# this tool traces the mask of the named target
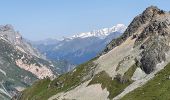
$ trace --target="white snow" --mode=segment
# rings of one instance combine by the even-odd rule
[[[0,72],[6,76],[6,72],[1,69],[0,68]]]
[[[12,97],[7,91],[3,85],[2,83],[4,82],[0,82],[0,84],[2,87],[1,89],[0,87],[0,92],[3,93],[9,97],[12,98]]]
[[[140,70],[142,69],[138,67],[137,69],[136,67],[136,70],[133,75],[131,79],[135,81],[143,78],[147,75],[143,70]]]
[[[86,32],[74,35],[71,37],[70,38],[70,39],[81,38],[94,37],[98,37],[103,39],[104,38],[110,34],[110,33],[117,32],[123,33],[127,27],[123,24],[117,24],[117,25],[110,28],[105,28],[98,30],[94,30],[90,32]]]
[[[26,88],[19,86],[18,86],[14,88],[16,89],[16,90],[20,92],[24,90]]]

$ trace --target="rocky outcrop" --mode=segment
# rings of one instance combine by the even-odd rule
[[[163,21],[155,20],[150,24],[145,28],[145,29],[138,37],[135,44],[137,45],[142,42],[144,41],[145,42],[141,45],[141,49],[143,49],[143,52],[141,54],[140,65],[143,70],[148,74],[153,71],[156,65],[161,62],[166,60],[165,56],[167,51],[169,50],[169,42],[170,38],[169,33],[169,21],[167,20]]]
[[[159,62],[160,64],[161,62],[166,60],[166,53],[169,49],[169,46],[165,44],[163,43],[165,42],[160,42],[161,40],[160,41],[157,37],[157,39],[154,39],[154,41],[149,43],[150,44],[146,46],[146,50],[145,48],[141,54],[141,55],[140,64],[141,62],[140,66],[147,74],[151,73]]]

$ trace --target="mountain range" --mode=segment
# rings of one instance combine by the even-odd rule
[[[66,60],[62,59],[56,58],[55,52],[52,51],[53,55],[50,50],[56,49],[59,45],[65,44],[64,45],[60,50],[63,50],[61,53],[65,54],[64,53],[64,50],[68,53],[69,53],[70,56],[75,52],[71,51],[67,51],[67,49],[72,48],[71,45],[75,45],[76,52],[80,51],[84,49],[85,51],[85,47],[81,46],[79,43],[85,44],[86,42],[86,47],[101,42],[101,40],[108,39],[104,42],[110,41],[109,40],[107,36],[109,35],[111,36],[111,32],[115,33],[112,36],[115,37],[119,36],[120,32],[124,30],[125,26],[121,24],[117,25],[118,27],[113,26],[115,27],[109,29],[106,28],[102,30],[98,30],[91,32],[91,35],[88,33],[82,37],[80,37],[83,33],[80,34],[80,36],[73,36],[62,41],[54,40],[49,39],[51,40],[40,41],[32,43],[28,40],[22,37],[19,32],[14,29],[12,25],[6,24],[8,25],[0,25],[0,45],[1,43],[0,52],[0,99],[4,100],[8,100],[10,99],[21,91],[30,86],[35,82],[39,80],[43,79],[47,77],[51,80],[58,76],[58,75],[69,71],[73,69],[76,65],[72,64]],[[45,49],[45,50],[49,49],[49,51],[44,53],[46,53],[49,55],[44,55],[31,45],[33,44],[37,46],[42,45],[42,48],[38,48],[38,49]],[[89,59],[98,54],[95,52],[97,51],[100,52],[99,47],[94,49],[96,50],[96,51],[91,53],[90,50],[95,50],[91,47],[90,47],[86,49],[88,50],[89,49],[86,54],[89,52],[93,55],[88,58]],[[75,62],[77,58],[71,57],[68,59],[76,59],[74,60]],[[49,59],[49,58],[51,54],[51,59]],[[84,62],[88,59],[85,59]],[[87,41],[91,41],[91,43],[89,42]],[[103,43],[102,46],[104,47]],[[78,44],[75,43],[77,42]]]
[[[94,30],[90,32],[81,33],[74,35],[70,37],[65,38],[62,40],[49,39],[42,41],[40,41],[32,42],[33,46],[36,48],[43,54],[48,58],[46,59],[55,60],[53,61],[60,60],[65,60],[71,64],[77,65],[85,62],[91,59],[100,53],[113,38],[117,38],[118,37],[125,31],[126,27],[125,25],[121,24],[117,24],[117,25],[110,28],[106,28],[98,30]]]
[[[48,78],[38,81],[30,87],[19,93],[20,94],[13,99],[22,100],[169,100],[170,98],[169,93],[170,85],[170,70],[170,13],[160,9],[154,6],[149,6],[151,7],[146,8],[143,12],[134,18],[125,31],[120,37],[112,39],[107,45],[105,49],[99,55],[92,59],[78,66],[71,71],[67,73],[63,74],[52,80]]]

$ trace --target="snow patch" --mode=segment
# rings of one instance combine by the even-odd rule
[[[16,89],[16,90],[20,92],[24,90],[26,88],[18,86],[14,88]]]
[[[0,72],[6,76],[6,72],[1,69],[0,68]]]
[[[11,98],[13,97],[8,93],[6,89],[3,85],[2,83],[4,82],[0,82],[0,84],[2,87],[1,89],[0,87],[0,92],[6,95]]]
[[[135,81],[138,80],[142,79],[143,78],[147,75],[143,70],[140,69],[142,68],[137,67],[131,79]]]

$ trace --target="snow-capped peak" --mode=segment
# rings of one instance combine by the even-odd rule
[[[98,30],[94,30],[90,32],[86,32],[74,35],[69,39],[81,38],[94,37],[104,38],[110,34],[110,33],[117,32],[123,33],[127,27],[123,24],[117,24],[117,25],[110,28],[105,28]]]

